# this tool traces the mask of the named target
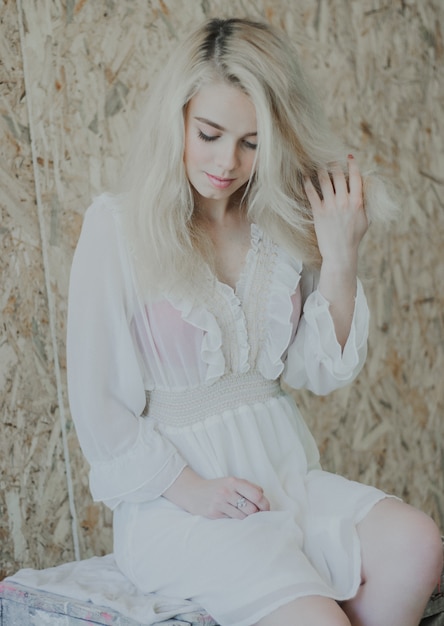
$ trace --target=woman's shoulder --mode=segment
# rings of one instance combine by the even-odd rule
[[[121,216],[124,203],[121,197],[108,193],[104,193],[95,197],[85,212],[77,248],[83,250],[99,251],[106,256],[121,254],[125,247],[123,244],[123,229]]]
[[[104,193],[95,197],[85,212],[81,231],[74,255],[73,266],[81,266],[86,274],[99,276],[102,283],[112,284],[117,289],[119,284],[124,286],[124,290],[129,290],[132,283],[132,275],[129,258],[128,249],[125,243],[121,215],[124,205],[121,197],[108,193]]]
[[[120,196],[109,193],[102,193],[94,198],[89,206],[86,210],[84,215],[81,233],[81,239],[88,239],[93,241],[101,247],[122,245],[123,225],[122,214],[123,216],[124,199]]]
[[[85,212],[84,219],[84,223],[94,223],[99,226],[101,225],[104,227],[115,223],[123,205],[123,197],[108,192],[104,192],[99,195],[95,196]]]

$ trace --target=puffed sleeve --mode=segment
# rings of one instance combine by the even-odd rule
[[[353,318],[348,338],[343,350],[336,338],[333,320],[329,311],[329,303],[316,288],[307,297],[304,304],[303,311],[294,340],[289,348],[282,378],[287,385],[295,389],[306,388],[318,395],[325,395],[351,382],[361,370],[366,358],[369,321],[369,310],[361,282],[358,279]]]
[[[114,200],[111,196],[100,196],[87,211],[72,265],[69,293],[67,343],[68,390],[71,412],[82,449],[90,465],[90,487],[94,499],[104,501],[112,510],[122,501],[141,501],[154,499],[162,494],[174,481],[186,464],[175,447],[156,430],[154,422],[142,416],[146,402],[145,387],[131,332],[133,285],[128,258],[119,235]]]

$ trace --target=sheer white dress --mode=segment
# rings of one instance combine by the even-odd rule
[[[68,324],[68,376],[70,404],[81,446],[90,464],[90,486],[94,498],[114,509],[114,553],[120,568],[140,590],[196,600],[222,625],[247,626],[293,598],[315,594],[343,600],[354,596],[360,583],[360,548],[356,525],[385,493],[320,469],[317,447],[291,396],[281,390],[280,380],[294,388],[307,388],[322,395],[351,382],[365,360],[369,314],[362,286],[358,284],[352,328],[343,352],[337,342],[327,303],[299,262],[276,245],[254,224],[251,229],[251,244],[244,269],[235,290],[213,279],[209,270],[206,302],[195,306],[192,299],[169,295],[155,301],[142,301],[136,290],[130,253],[125,244],[118,201],[108,194],[97,198],[86,214],[71,273]],[[161,496],[187,464],[206,479],[232,475],[260,484],[271,504],[271,512],[256,513],[243,520],[213,520],[189,514]]]

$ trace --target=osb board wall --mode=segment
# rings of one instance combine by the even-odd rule
[[[304,64],[315,80],[332,123],[365,168],[379,167],[396,185],[401,211],[400,221],[390,230],[372,227],[363,247],[363,270],[372,315],[369,358],[356,384],[327,398],[314,398],[308,392],[297,396],[322,450],[325,468],[388,490],[429,512],[444,529],[443,433],[443,312],[444,275],[443,234],[443,33],[444,6],[440,0],[300,0],[296,3],[289,0],[2,0],[0,4],[0,119],[1,297],[0,384],[2,420],[0,443],[0,578],[22,566],[43,567],[111,551],[111,515],[89,499],[87,472],[70,419],[65,386],[65,316],[69,269],[83,214],[92,197],[114,182],[154,67],[165,58],[178,39],[205,16],[224,15],[262,17],[285,28],[296,40]]]

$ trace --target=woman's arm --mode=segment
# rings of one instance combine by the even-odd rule
[[[159,497],[184,468],[185,462],[174,446],[156,430],[153,421],[142,416],[146,403],[144,379],[139,364],[131,330],[132,308],[132,283],[121,241],[113,198],[101,196],[87,212],[72,265],[68,309],[67,353],[68,385],[71,412],[82,449],[90,465],[90,487],[94,499],[103,501],[112,509],[121,501],[143,501]]]
[[[289,348],[282,377],[285,383],[295,389],[306,388],[317,394],[324,395],[351,382],[361,370],[366,358],[369,315],[366,299],[361,285],[357,277],[358,247],[369,225],[363,206],[361,177],[355,159],[348,157],[349,185],[342,171],[338,170],[331,179],[326,172],[320,172],[319,177],[322,194],[322,199],[310,181],[305,182],[306,192],[311,204],[322,262],[318,284],[306,298],[295,338]]]
[[[349,335],[354,312],[357,281],[358,247],[368,227],[368,221],[364,208],[361,176],[355,159],[350,155],[348,159],[349,176],[348,181],[339,167],[333,174],[332,180],[326,171],[319,172],[319,180],[322,193],[322,199],[309,179],[305,184],[306,193],[312,208],[317,239],[322,261],[318,290],[329,303],[329,308],[333,321],[338,342],[343,349]]]

